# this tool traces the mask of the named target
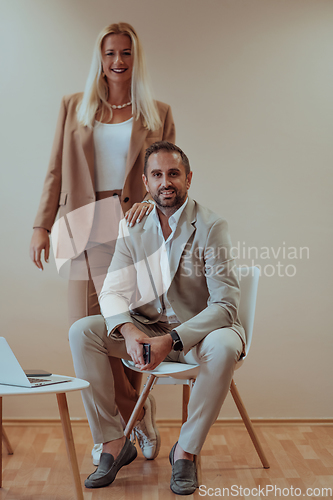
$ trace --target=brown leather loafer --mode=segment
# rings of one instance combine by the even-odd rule
[[[135,447],[127,437],[125,443],[117,458],[115,460],[112,454],[106,453],[101,453],[100,463],[97,469],[91,474],[88,477],[85,481],[85,488],[98,488],[107,486],[113,482],[120,468],[132,462],[137,457],[137,451]]]
[[[172,466],[172,473],[170,483],[170,487],[173,493],[180,495],[188,495],[194,493],[198,486],[197,481],[196,467],[194,462],[186,459],[180,459],[175,462],[174,459],[174,454],[177,443],[176,443],[171,450],[169,457],[170,463]]]

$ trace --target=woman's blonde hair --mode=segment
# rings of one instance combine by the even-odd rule
[[[131,25],[127,23],[120,22],[111,24],[102,30],[98,36],[96,41],[91,65],[84,92],[83,98],[77,108],[77,114],[79,122],[85,126],[92,127],[94,123],[96,113],[99,109],[103,118],[108,112],[110,121],[112,117],[112,109],[107,100],[109,91],[106,79],[103,77],[102,62],[102,45],[105,37],[111,34],[121,34],[130,36],[133,59],[133,66],[131,84],[131,89],[132,109],[134,118],[138,119],[141,113],[146,127],[150,130],[156,130],[161,126],[161,122],[156,105],[152,97],[152,94],[148,80],[144,55],[141,43],[135,31]]]

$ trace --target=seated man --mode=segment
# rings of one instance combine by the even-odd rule
[[[144,222],[128,228],[122,220],[114,256],[100,296],[100,305],[103,316],[93,316],[81,319],[70,328],[70,340],[76,375],[90,382],[90,388],[82,393],[91,431],[95,442],[104,442],[99,468],[87,478],[85,484],[89,489],[106,486],[113,482],[119,469],[133,461],[137,454],[134,445],[125,437],[112,391],[113,379],[108,357],[112,356],[130,359],[143,370],[153,369],[164,360],[185,363],[196,363],[200,365],[199,373],[190,397],[187,421],[183,424],[178,441],[173,447],[169,456],[172,467],[171,488],[175,494],[192,494],[198,486],[193,455],[199,454],[210,428],[216,419],[229,389],[235,365],[245,350],[245,334],[237,314],[240,294],[226,221],[187,197],[192,177],[188,159],[181,149],[170,143],[164,141],[153,144],[146,151],[143,182],[157,205]],[[143,343],[151,344],[151,362],[145,365],[143,358]]]

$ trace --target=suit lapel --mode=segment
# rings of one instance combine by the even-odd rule
[[[172,247],[170,257],[170,266],[171,282],[176,274],[183,251],[186,244],[191,236],[195,230],[195,226],[194,224],[196,220],[195,213],[195,205],[193,200],[189,197],[187,205],[182,213],[178,224],[175,233],[174,238],[172,242]]]
[[[94,164],[94,150],[93,133],[93,129],[86,126],[79,126],[79,132],[81,140],[82,146],[87,163],[91,178],[93,189],[95,192],[95,187]]]
[[[133,120],[133,125],[128,154],[127,157],[125,173],[125,180],[128,175],[134,164],[141,150],[148,131],[144,126],[141,114],[138,120]]]
[[[145,259],[148,273],[150,277],[151,283],[156,299],[164,293],[163,286],[163,280],[161,266],[161,254],[165,249],[164,239],[161,236],[159,232],[153,216],[149,216],[144,225],[144,230],[141,236],[141,241],[144,249]]]
[[[172,243],[172,247],[170,255],[170,283],[171,283],[177,271],[184,248],[189,239],[195,230],[195,226],[194,224],[196,220],[195,211],[195,203],[190,197],[186,206],[180,218]],[[161,276],[161,270],[157,260],[160,256],[160,252],[163,248],[164,242],[161,238],[157,227],[152,215],[147,218],[147,219],[144,225],[144,230],[141,236],[141,239],[147,260],[152,268],[152,262],[154,262],[152,273],[155,283],[157,283]],[[154,255],[154,259],[152,259],[151,255]]]
[[[164,241],[159,232],[152,214],[151,216],[147,218],[143,227],[144,231],[142,232],[141,239],[147,259],[154,254],[158,254],[160,249],[164,246]]]

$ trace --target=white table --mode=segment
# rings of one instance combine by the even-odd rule
[[[62,426],[72,477],[74,482],[75,494],[76,500],[83,500],[83,495],[82,488],[75,449],[66,396],[67,392],[75,391],[84,389],[88,387],[89,383],[83,380],[76,378],[62,376],[63,379],[70,379],[70,382],[66,382],[42,387],[30,388],[26,388],[4,385],[0,384],[0,446],[2,442],[2,397],[9,396],[45,394],[56,394]],[[2,486],[2,453],[0,453],[0,489]]]

